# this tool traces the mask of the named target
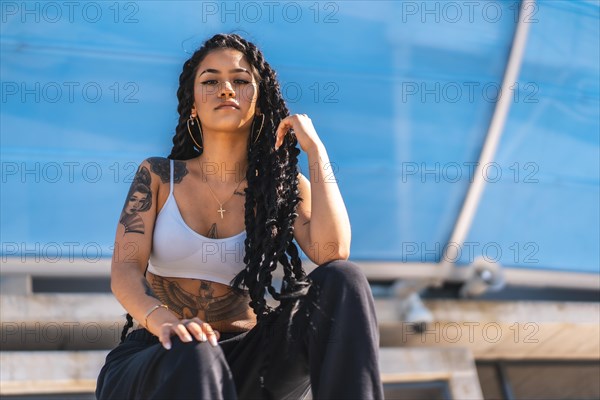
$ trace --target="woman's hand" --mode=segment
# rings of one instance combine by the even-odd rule
[[[190,342],[193,340],[192,335],[199,341],[204,342],[208,340],[213,346],[217,346],[220,333],[212,328],[208,323],[204,322],[195,316],[193,319],[182,319],[177,324],[169,323],[163,323],[159,328],[158,335],[157,335],[164,348],[168,350],[171,348],[171,342],[170,338],[174,333],[180,338],[182,342]]]
[[[275,151],[282,145],[284,137],[288,133],[290,129],[293,129],[299,144],[302,150],[307,153],[314,148],[322,144],[312,123],[312,120],[305,114],[293,114],[281,120],[276,132]]]

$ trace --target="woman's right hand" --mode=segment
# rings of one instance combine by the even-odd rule
[[[213,329],[209,323],[203,321],[196,317],[190,319],[182,319],[177,323],[164,323],[158,327],[157,335],[164,348],[168,350],[171,348],[171,342],[170,338],[172,335],[176,335],[180,338],[182,342],[191,342],[194,336],[199,341],[204,342],[208,340],[213,346],[217,347],[220,334],[218,331]]]

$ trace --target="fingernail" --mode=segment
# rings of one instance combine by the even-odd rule
[[[200,337],[200,341],[204,342],[207,341],[207,337],[206,334],[202,333],[201,333]]]
[[[166,343],[164,346],[164,347],[166,350],[170,350],[171,348],[171,343]]]
[[[185,336],[186,341],[187,341],[189,342],[193,340],[191,336],[191,334],[190,336],[189,334]]]
[[[212,345],[216,347],[218,344],[217,340],[215,336],[211,336],[209,340]]]

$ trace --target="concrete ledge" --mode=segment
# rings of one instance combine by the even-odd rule
[[[398,299],[376,299],[375,304],[380,329],[381,347],[461,347],[471,349],[476,359],[600,359],[600,304],[576,302],[525,302],[457,300],[432,300],[423,302],[434,317],[424,333],[414,332],[414,324],[402,322],[398,317]],[[2,350],[96,350],[112,348],[118,343],[125,320],[125,311],[112,294],[52,294],[0,295],[1,338]]]
[[[399,382],[416,382],[421,381],[448,380],[453,399],[484,399],[479,382],[476,367],[470,350],[465,348],[380,348],[380,366],[381,378],[384,383]]]
[[[103,277],[110,276],[111,258],[104,258],[97,260],[74,259],[67,262],[51,262],[30,256],[28,257],[4,257],[0,266],[0,278],[20,276],[68,276]],[[586,289],[596,290],[600,289],[600,276],[596,273],[566,271],[502,267],[507,284],[543,287]],[[429,280],[438,276],[440,272],[440,264],[427,262],[373,261],[357,260],[349,259],[360,266],[369,280],[389,280],[406,279]],[[454,266],[447,277],[449,281],[463,282],[468,278],[469,270],[465,267]],[[4,293],[13,290],[20,292],[27,290],[28,284],[24,283],[13,289],[0,279],[0,286]],[[307,273],[318,266],[306,258],[302,258],[303,265]],[[283,276],[282,270],[278,268],[274,275]]]
[[[109,351],[49,351],[15,352],[0,352],[0,395],[6,395],[52,393],[91,393],[95,391],[97,377]],[[482,399],[481,392],[473,359],[469,349],[437,349],[415,348],[409,349],[385,348],[380,350],[380,365],[381,375],[383,383],[440,380],[448,380],[455,399]]]
[[[109,349],[113,347],[119,342],[122,329],[125,322],[125,311],[112,294],[50,294],[6,295],[2,294],[0,298],[0,314],[2,318],[0,328],[2,350],[74,350]]]
[[[110,323],[121,319],[126,312],[113,295],[109,293],[105,294],[72,294],[50,293],[46,294],[12,295],[6,294],[0,295],[0,313],[3,321],[37,322],[42,323],[46,322],[67,321]]]
[[[97,376],[109,351],[46,351],[22,352],[2,351],[0,355],[0,395],[30,394],[39,393],[64,393],[91,392],[95,390]]]
[[[424,304],[433,316],[433,321],[428,324],[425,333],[414,332],[415,324],[406,323],[399,320],[397,311],[398,301],[393,299],[375,299],[381,338],[380,346],[425,347],[462,347],[471,349],[476,359],[600,359],[600,303],[564,302],[523,302],[436,300],[424,301]]]

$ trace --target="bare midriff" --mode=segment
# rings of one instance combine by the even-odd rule
[[[256,325],[256,315],[249,305],[250,297],[246,290],[242,295],[233,290],[231,286],[211,281],[198,279],[163,277],[147,272],[146,277],[156,296],[162,303],[167,305],[172,313],[181,319],[189,319],[197,317],[201,320],[210,324],[212,328],[221,332],[246,332]],[[136,328],[142,328],[139,324]]]

